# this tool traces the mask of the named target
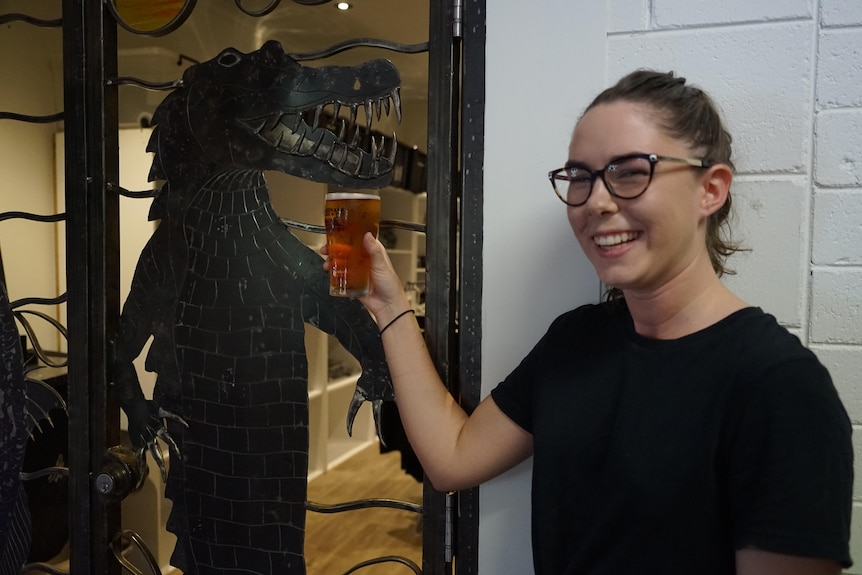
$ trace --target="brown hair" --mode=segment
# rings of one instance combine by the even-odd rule
[[[732,137],[723,124],[719,111],[710,96],[698,87],[686,83],[685,78],[675,76],[673,72],[664,73],[648,70],[638,70],[623,77],[616,84],[600,93],[586,109],[585,113],[598,105],[622,100],[647,105],[656,111],[658,125],[669,135],[687,142],[700,156],[711,164],[719,163],[727,165],[735,171],[732,159]],[[732,201],[730,192],[723,206],[709,217],[707,224],[706,240],[707,248],[713,268],[718,276],[735,273],[724,265],[728,257],[742,248],[731,240],[730,220]],[[607,293],[609,300],[623,296],[615,287]]]

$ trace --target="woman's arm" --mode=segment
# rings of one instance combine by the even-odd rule
[[[736,575],[839,575],[842,567],[837,563],[830,560],[793,556],[775,553],[752,548],[746,548],[736,552]]]
[[[429,478],[437,490],[448,491],[472,487],[499,474],[527,458],[532,453],[532,436],[507,417],[490,397],[486,398],[469,417],[446,389],[433,366],[417,324],[412,315],[397,320],[382,336],[399,410],[406,433]]]
[[[503,472],[530,456],[532,452],[532,436],[512,421],[499,409],[491,398],[486,398],[469,417],[444,386],[426,348],[424,338],[413,315],[397,316],[411,307],[383,246],[370,234],[366,234],[364,245],[372,259],[372,287],[370,295],[359,298],[374,316],[379,327],[386,327],[382,339],[400,413],[407,436],[434,488],[444,492],[472,487]]]

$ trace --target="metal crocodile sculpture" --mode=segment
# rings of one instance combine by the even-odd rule
[[[361,364],[362,372],[348,410],[348,432],[362,401],[371,401],[376,421],[382,402],[395,398],[376,324],[357,300],[330,297],[321,257],[292,234],[271,207],[263,170],[274,170],[345,188],[380,188],[390,182],[393,160],[375,140],[370,151],[358,147],[353,137],[358,109],[366,114],[366,129],[383,108],[400,116],[399,74],[389,61],[375,60],[353,67],[304,67],[286,55],[279,43],[271,41],[247,55],[229,47],[212,60],[187,68],[181,83],[156,109],[148,150],[155,153],[149,179],[165,181],[152,205],[150,217],[161,221],[140,256],[129,295],[123,307],[116,345],[114,380],[139,461],[149,449],[165,472],[156,439],[161,436],[173,449],[165,492],[173,504],[167,527],[179,538],[170,561],[187,575],[223,573],[305,574],[303,555],[309,443],[307,369],[304,341],[305,323],[334,335]],[[145,368],[158,374],[152,399],[145,398],[132,362],[152,335],[153,340]],[[350,112],[339,133],[322,120],[330,107],[337,122],[339,109]]]
[[[19,333],[7,291],[2,261],[0,256],[0,575],[19,575],[29,555],[32,538],[30,513],[22,477],[25,452],[29,438],[42,419],[50,421],[50,410],[55,409],[65,409],[65,404],[57,392],[44,382],[27,379]]]

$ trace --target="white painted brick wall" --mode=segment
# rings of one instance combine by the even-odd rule
[[[611,33],[643,30],[649,25],[649,0],[609,0],[608,9],[608,32]]]
[[[862,190],[816,190],[814,205],[814,233],[812,261],[818,265],[862,265]]]
[[[862,28],[841,28],[824,30],[820,35],[819,54],[817,62],[817,102],[820,107],[862,106]],[[857,1],[857,5],[862,6],[862,2]]]
[[[735,256],[729,263],[739,274],[725,280],[743,298],[775,315],[817,353],[830,372],[853,422],[857,483],[855,487],[851,550],[857,564],[847,572],[862,575],[862,276],[862,0],[608,0],[607,82],[639,67],[673,70],[703,87],[717,99],[734,138],[738,174],[733,189],[736,211],[736,235],[752,252]]]
[[[728,264],[737,274],[725,276],[725,283],[748,303],[766,308],[786,327],[801,327],[804,320],[806,274],[802,271],[807,255],[807,235],[805,231],[809,225],[806,213],[810,186],[802,176],[780,180],[737,180],[732,187],[734,206],[734,239],[752,251],[738,253]]]
[[[740,173],[777,172],[804,173],[810,161],[811,119],[813,111],[811,61],[814,40],[813,23],[809,21],[795,21],[790,23],[725,26],[712,29],[699,26],[696,31],[660,30],[650,33],[613,35],[608,44],[608,80],[613,81],[633,69],[644,67],[672,70],[700,85],[713,96],[724,113],[730,130],[735,139],[736,164]]]
[[[654,22],[657,27],[679,27],[726,24],[749,22],[769,22],[786,19],[810,18],[812,13],[811,0],[723,0],[715,1],[669,0],[654,0],[653,5]]]
[[[816,149],[814,174],[816,185],[826,187],[862,187],[862,107],[854,109],[825,110],[817,114],[816,131]]]
[[[821,0],[821,17],[823,26],[854,26],[862,25],[862,3],[858,0]]]
[[[846,343],[862,345],[862,328],[859,323],[862,316],[862,268],[846,269],[830,267],[828,268],[814,268],[812,275],[812,300],[810,325],[811,325],[810,339],[811,343],[828,343],[839,344]],[[857,373],[855,385],[859,385]]]

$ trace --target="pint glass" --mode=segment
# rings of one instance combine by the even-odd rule
[[[370,286],[370,258],[363,246],[363,238],[366,232],[372,232],[376,238],[378,232],[380,215],[380,197],[374,194],[346,192],[335,192],[326,194],[325,213],[325,224],[330,265],[330,295],[341,297],[359,297],[368,293]]]

